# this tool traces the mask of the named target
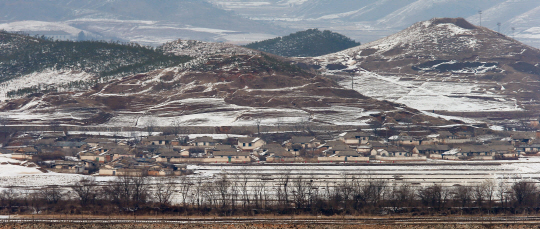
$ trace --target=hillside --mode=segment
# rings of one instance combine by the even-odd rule
[[[98,81],[105,81],[111,78],[168,67],[175,66],[190,60],[188,56],[165,55],[162,51],[136,44],[124,44],[107,42],[87,41],[80,42],[64,41],[54,41],[42,38],[29,37],[21,34],[15,34],[0,31],[0,93],[0,98],[22,96],[27,94],[56,91],[61,87],[68,87],[85,89],[92,86]],[[23,83],[28,79],[36,77],[44,77],[44,75],[60,75],[66,72],[70,72],[74,75],[83,76],[60,80],[65,85],[59,85],[53,80],[44,78],[31,80],[32,82]]]
[[[436,18],[431,20],[417,23],[402,31],[385,38],[340,52],[310,59],[309,64],[319,64],[326,75],[342,78],[341,84],[350,87],[351,83],[350,74],[354,75],[354,87],[368,96],[402,103],[414,108],[427,111],[470,112],[526,112],[530,115],[539,110],[539,95],[538,91],[540,75],[538,64],[540,63],[540,50],[523,44],[509,37],[486,28],[473,25],[462,18]],[[391,90],[379,90],[385,88]]]
[[[87,90],[70,90],[47,92],[9,99],[0,105],[0,109],[6,119],[13,123],[40,125],[49,123],[53,120],[72,125],[95,125],[133,127],[144,127],[149,125],[170,126],[174,124],[188,126],[237,126],[261,124],[266,125],[308,125],[364,125],[375,120],[389,123],[406,122],[422,123],[427,122],[434,125],[449,124],[454,122],[422,115],[417,111],[397,104],[371,99],[353,90],[345,89],[331,80],[301,68],[285,58],[233,45],[195,41],[178,40],[164,45],[155,51],[161,51],[170,57],[187,58],[183,55],[191,55],[193,59],[189,62],[178,66],[161,68],[100,82]],[[74,77],[77,73],[67,71],[61,74],[50,73],[56,77]],[[38,82],[43,79],[33,77]]]
[[[267,40],[251,43],[245,46],[246,47],[282,56],[291,57],[297,57],[318,56],[336,52],[360,45],[360,43],[354,41],[349,38],[337,33],[332,32],[327,30],[323,31],[316,29],[309,29],[307,30],[298,32],[285,36]]]

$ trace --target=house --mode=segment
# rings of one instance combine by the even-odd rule
[[[172,135],[167,135],[163,136],[148,136],[144,141],[146,145],[164,145],[162,146],[169,145],[178,145],[178,141],[176,140],[176,136]]]
[[[454,134],[448,131],[440,131],[439,130],[438,135],[435,139],[436,142],[439,142],[443,144],[458,144],[470,142],[474,141],[475,140],[471,137],[470,136],[472,135],[460,135]]]
[[[362,154],[366,153],[370,154],[369,153],[372,149],[373,148],[372,144],[369,144],[365,145],[358,145],[354,147],[352,147],[354,150],[355,148],[358,153],[362,153]]]
[[[105,144],[109,144],[112,143],[112,142],[106,139],[100,138],[87,138],[87,139],[83,141],[85,142],[91,147],[99,147]]]
[[[66,161],[62,160],[56,160],[55,163],[55,165],[52,170],[55,172],[62,173],[84,173],[85,171],[85,167],[83,163],[83,162]]]
[[[36,149],[33,147],[21,147],[17,148],[14,152],[15,153],[29,155],[37,155],[38,153],[37,149]]]
[[[116,148],[112,148],[106,152],[114,156],[113,157],[112,161],[113,160],[123,157],[128,157],[135,158],[136,156],[136,152],[135,154],[134,150],[130,150],[129,148],[125,147],[114,147]]]
[[[193,153],[190,153],[190,157],[202,157],[206,155],[211,155],[214,153],[212,152],[223,151],[236,151],[238,150],[231,145],[216,145],[212,148],[206,148],[202,154],[200,153],[197,155],[193,155]]]
[[[351,149],[349,146],[345,145],[334,145],[336,146],[331,147],[326,150],[323,151],[324,155],[329,155],[338,154],[342,151],[355,151],[356,155],[357,154],[355,150]]]
[[[112,160],[112,155],[105,153],[98,154],[89,152],[85,153],[80,153],[79,156],[80,160],[86,160],[93,161],[99,163],[104,163],[108,162]]]
[[[411,136],[405,135],[399,135],[393,140],[399,145],[412,146],[416,146],[421,145],[424,140],[424,138],[422,137]]]
[[[463,159],[470,159],[491,160],[497,157],[516,157],[518,156],[513,145],[506,145],[496,144],[494,145],[463,145],[449,151],[442,153],[442,159],[448,159],[452,160]]]
[[[447,145],[418,145],[413,148],[413,153],[417,153],[417,154],[429,156],[431,154],[441,154],[451,149],[451,147]]]
[[[352,145],[359,144],[367,144],[370,139],[370,134],[365,132],[359,131],[361,132],[349,132],[345,133],[340,136],[340,140],[342,141],[346,144]]]
[[[514,144],[532,144],[535,139],[536,139],[537,135],[537,133],[535,132],[511,132],[511,139],[513,140]]]
[[[319,157],[317,158],[319,162],[369,162],[369,157],[366,157],[360,154],[355,150],[351,149],[343,149],[345,150],[335,151],[336,153],[329,156],[323,157]]]
[[[262,146],[266,144],[265,141],[257,137],[248,137],[244,138],[239,138],[237,147],[242,150],[245,151],[251,151]]]
[[[198,137],[194,139],[190,142],[190,145],[195,146],[203,147],[204,148],[213,146],[217,145],[218,141],[213,139],[212,137],[202,136],[204,137]]]
[[[524,144],[518,144],[520,145],[516,145],[516,150],[521,153],[530,154],[536,154],[540,152],[540,144],[530,144],[532,145]]]
[[[250,154],[247,152],[239,151],[233,150],[235,151],[217,151],[213,152],[213,157],[216,158],[228,158],[228,162],[229,162],[233,161],[231,159],[246,161],[250,161]]]
[[[320,141],[315,138],[316,137],[304,136],[294,136],[284,144],[287,146],[291,146],[298,145],[303,149],[310,148],[316,148],[319,144],[320,146]]]
[[[282,155],[290,155],[294,156],[294,153],[289,151],[288,149],[283,147],[282,145],[275,143],[269,143],[271,144],[267,144],[260,148],[259,152],[257,153],[260,155],[266,156],[270,156],[275,154]]]
[[[353,150],[343,150],[338,152],[334,155],[336,156],[339,157],[359,157],[364,155],[360,155],[357,151]]]
[[[371,155],[374,156],[393,157],[400,156],[405,157],[412,156],[412,153],[407,151],[405,148],[401,147],[392,146],[388,146],[388,147],[376,149],[375,148],[371,151]]]
[[[348,147],[349,146],[342,141],[327,141],[323,144],[321,146],[320,144],[318,148],[323,151],[337,146],[344,146]]]
[[[148,175],[151,176],[170,176],[174,174],[174,170],[175,169],[162,166],[157,165],[150,167],[148,170]]]
[[[159,162],[165,162],[170,163],[172,158],[181,158],[182,156],[177,152],[171,150],[171,151],[161,153],[157,159],[156,157],[156,161]]]

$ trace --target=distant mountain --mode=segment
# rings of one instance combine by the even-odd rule
[[[428,20],[435,17],[439,18],[448,17],[462,17],[474,23],[496,31],[499,29],[497,24],[501,23],[500,32],[509,36],[513,34],[515,38],[530,45],[540,48],[540,28],[538,24],[540,20],[540,1],[534,0],[477,0],[473,1],[467,0],[343,0],[339,1],[325,0],[284,1],[276,0],[268,0],[254,8],[250,0],[237,0],[233,2],[225,0],[209,0],[222,7],[233,11],[243,16],[257,20],[270,21],[283,26],[300,29],[312,27],[327,29],[341,33],[363,43],[375,40],[392,34],[420,21]],[[480,20],[479,11],[482,11],[482,24]]]
[[[231,11],[225,10],[203,0],[184,0],[180,1],[170,0],[153,1],[149,0],[86,0],[82,1],[60,0],[56,1],[38,0],[29,0],[25,1],[0,1],[0,23],[8,23],[19,21],[29,21],[28,27],[32,27],[32,23],[41,23],[38,21],[53,22],[67,25],[99,35],[100,37],[115,38],[158,46],[163,43],[181,38],[186,39],[195,39],[217,41],[225,41],[229,39],[251,39],[250,36],[254,36],[266,38],[286,34],[292,30],[261,21],[254,21],[240,16]],[[18,25],[17,29],[28,30]],[[39,30],[49,30],[45,27]],[[4,27],[0,24],[0,28]]]
[[[285,36],[248,44],[245,47],[254,49],[282,56],[291,57],[295,57],[318,56],[335,52],[360,45],[361,44],[343,35],[326,30],[324,32],[317,29],[309,29],[307,30],[298,32]]]

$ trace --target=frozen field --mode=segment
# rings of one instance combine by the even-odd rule
[[[400,80],[400,77],[394,76],[384,76],[369,72],[363,72],[354,77],[354,89],[363,94],[378,99],[391,101],[404,104],[413,108],[426,111],[437,110],[443,110],[455,112],[481,111],[512,111],[521,110],[516,104],[514,100],[509,99],[497,94],[497,90],[504,90],[503,86],[479,84],[468,82],[423,81],[424,80],[406,81]],[[346,78],[338,83],[342,86],[346,88],[351,88],[351,78]]]
[[[292,188],[299,179],[305,182],[310,182],[315,188],[323,190],[338,186],[345,181],[350,182],[355,180],[362,182],[375,179],[384,179],[387,186],[406,184],[416,187],[423,187],[438,184],[448,187],[459,186],[475,186],[487,180],[492,180],[497,184],[502,182],[510,184],[522,180],[540,181],[540,158],[522,158],[518,161],[482,161],[454,162],[431,160],[424,162],[400,164],[385,163],[333,164],[264,164],[242,165],[220,164],[196,165],[189,165],[188,169],[194,170],[194,174],[186,177],[174,177],[173,181],[176,185],[176,191],[173,198],[173,202],[180,203],[182,199],[182,186],[190,186],[187,194],[188,202],[198,187],[207,188],[216,184],[225,176],[230,188],[235,187],[239,188],[245,185],[247,192],[251,194],[263,192],[274,198],[280,186],[284,185],[284,181],[287,177]],[[21,193],[40,189],[47,186],[64,186],[68,190],[68,186],[72,185],[86,175],[51,173],[43,173],[38,169],[1,162],[18,162],[0,155],[0,191],[9,187],[14,187]],[[99,185],[104,185],[116,177],[106,176],[94,176]],[[151,185],[159,180],[151,177],[148,181]]]
[[[189,176],[189,180],[196,180],[200,179],[205,182],[211,182],[222,174],[226,174],[229,179],[248,179],[253,184],[259,182],[263,179],[268,184],[279,182],[279,179],[288,174],[291,178],[308,178],[320,185],[333,184],[347,178],[355,177],[361,179],[386,179],[390,183],[408,183],[421,186],[437,183],[447,186],[462,185],[474,185],[488,179],[504,180],[508,182],[525,179],[540,180],[540,158],[520,158],[520,161],[502,161],[454,162],[431,160],[424,162],[404,164],[379,163],[339,164],[281,164],[239,165],[219,164],[197,165],[191,165],[187,166],[196,173]],[[84,175],[52,173],[43,173],[37,169],[18,165],[7,164],[1,162],[21,162],[0,156],[0,187],[17,186],[23,188],[38,188],[43,186],[54,185],[68,186],[81,179]],[[113,178],[96,176],[96,181],[107,181]]]

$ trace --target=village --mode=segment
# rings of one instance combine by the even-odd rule
[[[169,176],[190,174],[187,165],[194,164],[250,164],[283,163],[398,163],[435,161],[457,161],[516,160],[521,156],[536,156],[540,151],[540,132],[526,131],[489,131],[479,128],[471,131],[439,130],[432,133],[420,135],[405,131],[389,137],[382,137],[383,133],[371,129],[350,131],[332,134],[324,133],[296,133],[238,137],[214,138],[212,134],[190,138],[186,135],[165,134],[135,138],[112,136],[92,136],[81,134],[71,134],[66,131],[53,131],[37,133],[21,133],[5,134],[3,143],[0,153],[10,155],[12,159],[24,161],[24,166],[34,166],[52,172],[96,175],[105,176]]]

